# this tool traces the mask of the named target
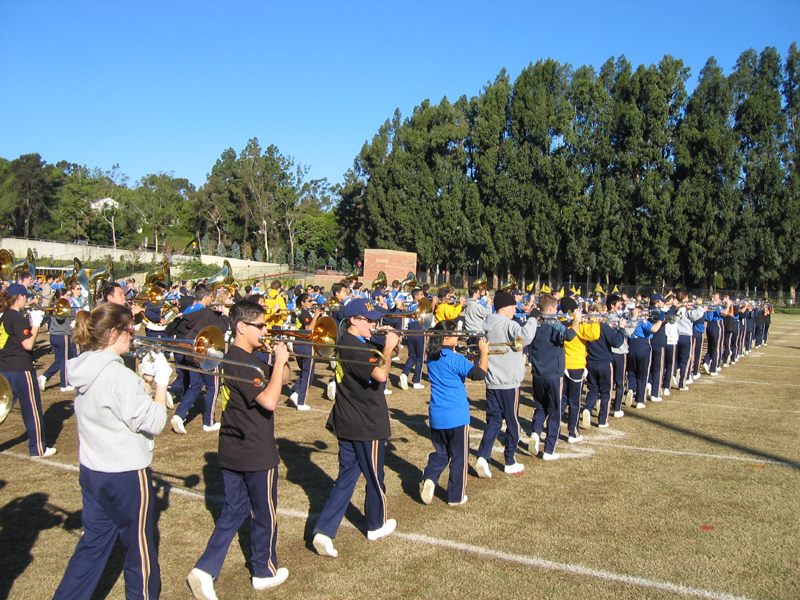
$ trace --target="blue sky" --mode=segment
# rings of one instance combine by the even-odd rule
[[[143,175],[170,171],[200,187],[220,154],[230,146],[238,153],[252,136],[311,168],[310,176],[338,184],[360,150],[397,108],[407,117],[420,102],[474,96],[505,67],[513,80],[528,63],[550,57],[577,67],[589,63],[597,68],[610,57],[624,54],[633,65],[657,63],[666,53],[682,59],[692,70],[691,87],[708,57],[715,56],[727,75],[742,50],[775,46],[783,57],[792,41],[800,41],[800,1],[674,1],[670,2],[534,1],[259,2],[149,1],[74,2],[0,0],[0,156],[9,159],[37,151],[49,164],[63,160],[107,169],[117,162],[132,184]]]

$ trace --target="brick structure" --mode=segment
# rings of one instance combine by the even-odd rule
[[[417,268],[417,253],[380,249],[365,249],[364,254],[364,263],[363,276],[359,279],[367,285],[377,278],[380,271],[385,272],[389,286],[394,279],[403,281],[409,272],[416,274]]]

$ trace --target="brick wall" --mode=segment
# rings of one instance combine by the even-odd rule
[[[364,253],[364,265],[363,276],[358,279],[368,286],[376,278],[381,270],[386,273],[389,286],[394,279],[403,281],[409,272],[416,274],[417,266],[417,253],[380,249],[366,249]]]

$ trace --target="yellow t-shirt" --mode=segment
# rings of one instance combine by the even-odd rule
[[[564,345],[565,351],[565,369],[585,369],[587,353],[586,348],[586,342],[595,341],[599,339],[601,331],[599,323],[582,323],[579,327],[577,336],[571,340],[565,341]]]

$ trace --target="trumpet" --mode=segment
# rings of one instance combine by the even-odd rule
[[[136,336],[132,341],[132,350],[135,355],[140,357],[152,351],[159,353],[165,351],[181,354],[194,358],[197,367],[181,365],[182,369],[253,384],[257,387],[262,388],[266,387],[266,376],[263,369],[251,364],[224,358],[224,336],[221,330],[214,326],[208,326],[201,330],[194,340],[168,340]],[[244,366],[254,369],[260,377],[249,378],[227,375],[214,371],[220,363]]]
[[[399,330],[390,328],[386,329],[382,329],[375,327],[369,331],[374,335],[382,335],[388,333],[394,333],[401,336],[416,336],[439,337],[485,337],[486,333],[482,331],[454,330],[450,331],[440,330]]]

